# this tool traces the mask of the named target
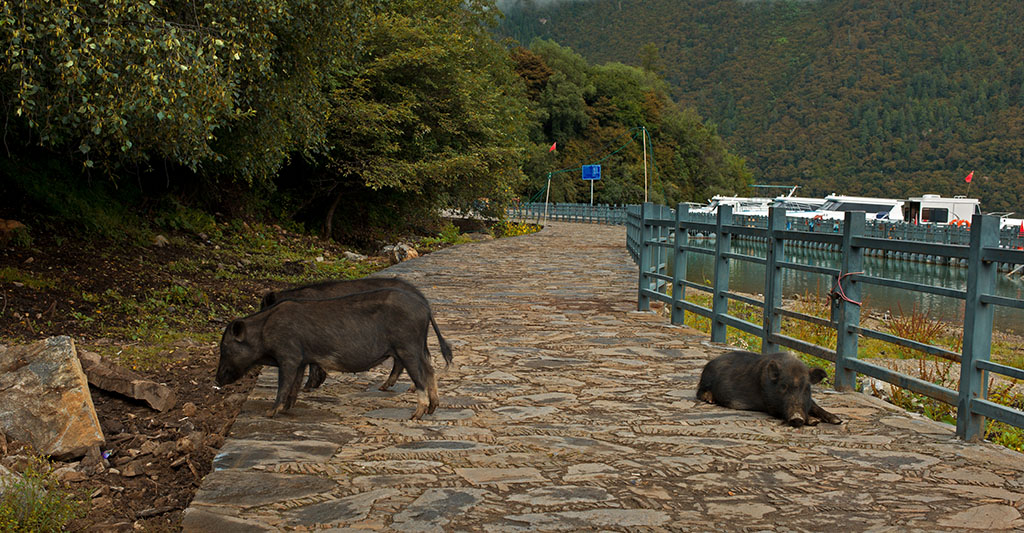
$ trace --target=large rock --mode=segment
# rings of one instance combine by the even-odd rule
[[[392,265],[397,264],[406,260],[419,257],[418,252],[410,244],[400,243],[393,245],[387,245],[381,250],[381,254],[385,256]]]
[[[83,456],[89,449],[102,443],[104,439],[89,391],[88,383],[77,356],[74,342],[68,336],[51,338],[28,345],[7,347],[0,344],[0,430],[11,438],[29,443],[38,452],[60,459],[70,459]]]
[[[153,408],[162,412],[172,408],[176,401],[176,395],[171,387],[148,380],[133,372],[117,365],[95,353],[83,350],[79,355],[80,362],[90,384],[98,388],[123,395],[133,399],[144,401]]]

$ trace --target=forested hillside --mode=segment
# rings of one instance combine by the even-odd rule
[[[966,194],[965,175],[976,172],[969,194],[982,198],[983,209],[1024,211],[1024,51],[1024,4],[1011,0],[986,0],[978,2],[875,2],[867,0],[770,1],[704,0],[684,2],[669,0],[598,0],[583,2],[535,2],[531,0],[512,0],[499,4],[506,14],[499,31],[524,43],[538,37],[554,40],[595,62],[615,61],[657,69],[673,85],[673,95],[718,125],[718,131],[739,155],[746,157],[758,183],[803,185],[802,194],[844,193],[901,197],[923,193]]]

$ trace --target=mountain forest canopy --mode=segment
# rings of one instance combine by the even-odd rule
[[[736,153],[747,159],[757,183],[799,185],[801,195],[850,194],[904,198],[925,193],[966,194],[965,175],[975,170],[970,196],[980,197],[984,211],[1024,211],[1024,48],[1020,47],[1024,5],[1012,0],[986,0],[979,2],[873,2],[865,0],[773,1],[706,0],[679,2],[668,0],[596,0],[581,2],[500,1],[505,16],[498,31],[523,43],[541,37],[572,48],[592,62],[616,61],[654,70],[664,76],[677,100],[702,112]]]
[[[114,198],[125,208],[150,209],[164,197],[213,211],[297,219],[326,234],[353,235],[372,227],[401,231],[436,217],[440,209],[486,205],[495,214],[515,198],[536,196],[550,173],[603,159],[603,179],[596,188],[599,202],[630,203],[643,201],[643,138],[647,140],[651,200],[670,202],[701,199],[718,190],[744,192],[752,179],[743,159],[730,153],[716,131],[691,110],[672,102],[669,85],[653,69],[655,64],[591,63],[569,48],[541,39],[524,46],[499,41],[494,32],[501,14],[490,0],[353,0],[237,2],[233,0],[122,2],[116,0],[0,1],[0,95],[4,144],[0,154],[0,214],[44,220],[54,214],[97,224],[84,203],[103,204]],[[552,200],[583,201],[585,183],[567,171],[552,183]]]

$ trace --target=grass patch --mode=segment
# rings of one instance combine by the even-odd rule
[[[51,466],[42,458],[34,456],[29,459],[20,475],[2,483],[2,495],[0,495],[0,531],[11,532],[62,532],[69,522],[85,514],[86,506],[76,495],[62,487],[52,476]]]
[[[24,272],[14,267],[7,266],[0,269],[0,283],[20,283],[33,289],[40,290],[51,289],[56,286],[56,281],[51,279],[29,273]]]
[[[414,248],[421,250],[432,251],[449,246],[467,243],[472,241],[469,237],[461,233],[458,228],[452,222],[447,221],[438,233],[436,237],[423,237],[414,244]]]

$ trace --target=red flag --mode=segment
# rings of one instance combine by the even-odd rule
[[[555,151],[556,149],[557,142],[554,142],[549,149],[549,152]]]
[[[971,183],[973,177],[974,171],[971,171],[965,178],[965,182],[970,183]]]

